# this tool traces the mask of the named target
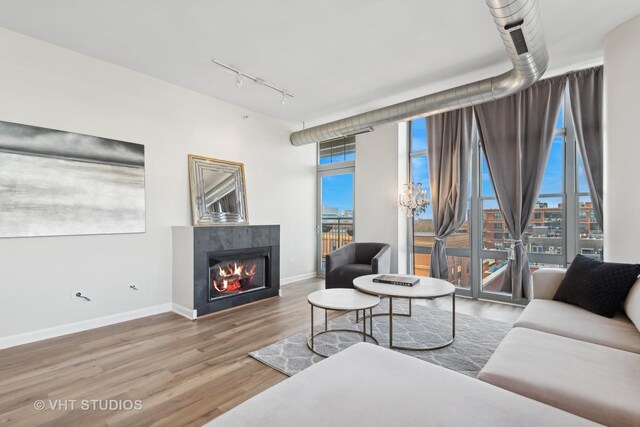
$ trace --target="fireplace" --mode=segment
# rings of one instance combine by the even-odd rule
[[[186,317],[193,319],[220,311],[279,295],[280,283],[280,227],[276,225],[239,225],[235,226],[190,227],[181,226],[172,228],[172,250],[173,254],[172,289],[173,304]]]
[[[270,287],[270,260],[271,256],[269,247],[234,250],[207,252],[208,264],[209,290],[208,294],[209,302],[220,299],[235,297],[239,295],[265,289]]]

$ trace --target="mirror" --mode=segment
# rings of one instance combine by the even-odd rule
[[[244,164],[193,155],[189,155],[189,170],[193,226],[210,225],[225,225],[244,224],[248,223],[244,169]]]

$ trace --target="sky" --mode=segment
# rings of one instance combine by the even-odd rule
[[[322,206],[337,207],[340,215],[345,210],[353,210],[353,174],[349,173],[347,174],[331,175],[323,176],[321,185],[322,187]]]
[[[338,207],[340,211],[353,209],[353,175],[323,176],[322,196],[324,205]],[[562,137],[558,136],[554,138],[541,188],[540,194],[554,194],[563,193],[564,157],[564,147]],[[412,152],[426,150],[426,119],[417,119],[411,122],[411,148]],[[421,156],[412,158],[412,182],[421,182],[430,197],[428,185],[429,181],[428,163],[426,157]],[[482,162],[481,192],[483,197],[495,197],[495,194],[486,162],[483,155]],[[578,179],[580,192],[588,192],[588,188],[584,174],[582,162],[578,155]],[[561,197],[542,197],[538,200],[549,203],[549,207],[555,207],[563,201]],[[496,200],[486,200],[483,207],[491,209],[498,207]],[[556,126],[560,128],[564,126],[564,111],[561,109]],[[431,218],[433,213],[430,206],[425,213],[418,216],[421,218]]]

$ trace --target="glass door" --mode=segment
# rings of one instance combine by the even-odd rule
[[[325,258],[327,254],[353,241],[354,237],[354,179],[355,171],[353,167],[318,171],[318,212],[316,229],[317,237],[317,271],[323,275],[325,271]]]

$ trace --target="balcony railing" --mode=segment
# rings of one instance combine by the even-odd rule
[[[339,216],[322,216],[322,244],[321,248],[322,266],[324,271],[325,255],[353,241],[353,232],[354,228],[353,223],[353,217]]]

